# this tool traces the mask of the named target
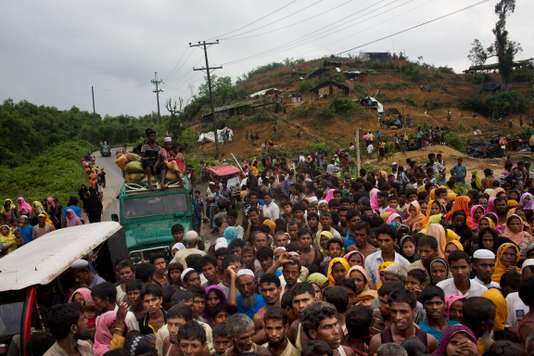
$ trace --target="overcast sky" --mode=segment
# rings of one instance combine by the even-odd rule
[[[478,0],[199,0],[192,1],[174,0],[103,0],[83,1],[61,0],[1,0],[0,5],[0,99],[28,100],[37,104],[52,105],[62,109],[75,105],[83,110],[91,110],[90,86],[95,85],[97,112],[101,114],[145,114],[157,110],[151,81],[156,70],[164,81],[161,102],[181,96],[187,100],[205,78],[200,72],[193,72],[191,67],[204,65],[202,50],[188,47],[189,42],[219,39],[221,44],[209,47],[210,66],[223,64],[224,69],[216,71],[216,75],[230,75],[234,79],[258,66],[290,57],[310,59],[344,51],[439,16],[473,4]],[[491,43],[495,0],[492,0],[442,20],[354,51],[404,51],[412,60],[422,56],[425,62],[441,66],[449,66],[460,71],[470,64],[466,57],[473,39],[480,38],[486,46]],[[534,58],[534,27],[532,23],[534,0],[516,0],[516,13],[507,21],[511,38],[521,43],[524,50],[518,58]]]

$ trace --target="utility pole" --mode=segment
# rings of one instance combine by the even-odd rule
[[[156,94],[157,106],[158,120],[161,120],[160,109],[159,93],[164,91],[158,87],[164,82],[162,80],[158,80],[158,74],[159,73],[155,72],[155,76],[153,80],[151,80],[151,83],[155,85],[155,90],[152,91]]]
[[[208,59],[207,46],[217,44],[219,44],[219,39],[214,42],[199,41],[195,44],[189,43],[190,47],[202,47],[204,52],[205,62],[205,67],[197,68],[193,68],[194,71],[206,71],[207,75],[208,86],[211,116],[214,123],[214,136],[215,142],[216,158],[220,157],[219,156],[218,140],[216,120],[215,116],[213,99],[212,92],[212,88],[210,70],[222,69],[222,66],[210,67]]]
[[[91,88],[92,104],[93,115],[96,117],[95,100],[94,91],[94,87],[92,84]]]

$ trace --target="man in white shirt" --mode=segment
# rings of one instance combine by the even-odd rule
[[[492,281],[491,277],[495,270],[495,254],[491,250],[485,249],[479,249],[474,252],[472,262],[472,267],[475,272],[476,276],[472,279],[479,283],[487,288],[500,288],[499,283]]]
[[[269,192],[268,192],[264,194],[264,200],[265,204],[262,208],[263,217],[267,218],[273,221],[279,220],[280,210],[278,206],[272,199],[271,193]]]
[[[448,258],[451,273],[453,277],[442,281],[437,284],[444,292],[446,297],[452,295],[460,295],[468,298],[482,295],[487,289],[486,287],[472,279],[470,279],[471,267],[469,260],[469,256],[463,251],[453,251]]]
[[[379,250],[367,256],[365,260],[365,268],[371,279],[371,286],[374,287],[380,280],[379,268],[382,263],[386,261],[394,262],[397,265],[401,267],[410,265],[409,261],[395,251],[395,243],[393,229],[388,225],[384,224],[377,229],[376,233],[379,246]]]
[[[529,307],[520,299],[518,292],[514,292],[506,295],[506,303],[508,311],[508,314],[506,322],[506,326],[514,329],[517,325],[524,317],[529,311]],[[524,261],[522,266],[521,275],[521,281],[534,277],[534,259],[531,258]]]

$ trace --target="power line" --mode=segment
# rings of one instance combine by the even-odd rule
[[[172,73],[177,70],[179,66],[183,65],[182,61],[186,55],[187,54],[189,54],[188,58],[186,60],[191,56],[192,52],[190,48],[191,47],[187,47],[182,53],[173,68],[167,72],[163,75],[164,78],[167,77]]]
[[[274,20],[265,24],[250,30],[236,34],[232,36],[224,38],[225,37],[221,38],[221,40],[225,40],[244,35],[251,32],[255,32],[256,31],[267,27],[273,24],[277,23],[295,15],[307,10],[312,7],[324,1],[325,0],[318,0],[304,7],[286,15],[280,18]]]
[[[230,34],[237,32],[254,24],[278,12],[288,7],[297,1],[298,0],[292,0],[280,7],[275,9],[268,13],[259,17],[254,20],[231,31],[215,36],[209,39],[218,38],[222,38],[229,35]]]
[[[465,7],[434,18],[396,32],[392,34],[361,44],[340,52],[336,53],[336,55],[341,55],[346,53],[381,41],[398,35],[412,30],[426,25],[440,20],[454,15],[480,5],[489,1],[490,0],[482,0],[475,3]]]
[[[296,26],[315,18],[321,16],[323,16],[328,13],[336,10],[348,4],[355,0],[348,0],[334,7],[321,12],[303,19],[283,26],[277,28],[271,29],[268,31],[257,34],[241,37],[228,37],[227,40],[239,40],[253,38],[271,34],[275,32]],[[251,30],[251,32],[253,31],[255,30]]]
[[[335,30],[339,26],[345,25],[343,24],[347,22],[347,19],[350,19],[353,15],[365,13],[371,11],[377,11],[371,9],[381,3],[385,2],[387,0],[379,0],[370,5],[366,7],[350,13],[338,20],[325,25],[315,30],[301,36],[296,39],[289,41],[285,43],[258,53],[241,58],[233,60],[223,63],[223,65],[228,65],[237,63],[266,54],[277,51],[284,51],[293,47],[303,41],[308,41],[314,38],[315,34],[319,35],[323,32],[329,32]],[[400,0],[393,0],[378,8],[382,8]],[[364,16],[360,16],[359,18]]]

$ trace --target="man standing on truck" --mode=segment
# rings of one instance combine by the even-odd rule
[[[156,141],[156,133],[152,128],[147,128],[145,131],[146,138],[144,142],[141,147],[140,152],[142,156],[142,166],[144,170],[145,175],[147,179],[148,185],[150,185],[152,180],[152,176],[156,176],[156,165],[158,161],[160,151],[160,147]]]

